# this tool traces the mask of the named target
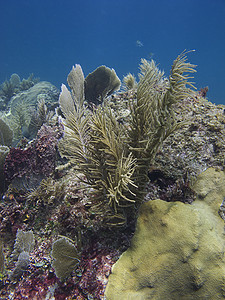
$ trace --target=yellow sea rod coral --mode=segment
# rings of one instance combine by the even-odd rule
[[[140,67],[139,82],[137,88],[137,97],[129,102],[130,113],[128,118],[122,122],[118,122],[114,112],[105,100],[91,109],[85,103],[85,79],[80,65],[73,67],[67,79],[72,93],[63,84],[59,101],[61,109],[65,118],[63,121],[65,134],[59,145],[60,154],[69,159],[79,173],[83,173],[89,186],[94,192],[95,197],[92,198],[92,207],[98,214],[107,216],[106,224],[113,225],[126,223],[128,207],[137,208],[142,203],[148,178],[149,167],[154,161],[155,155],[165,139],[183,123],[176,123],[173,104],[191,94],[191,89],[187,87],[193,87],[189,80],[189,73],[195,72],[194,65],[187,62],[185,51],[174,61],[169,79],[164,81],[164,73],[159,70],[153,61],[142,60]],[[130,215],[135,216],[134,211]],[[106,97],[108,93],[101,96]]]

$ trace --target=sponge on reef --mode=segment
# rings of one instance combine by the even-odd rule
[[[225,172],[210,168],[199,176],[193,187],[197,195],[196,201],[191,205],[178,202],[169,203],[161,200],[155,200],[144,203],[141,207],[137,223],[137,227],[129,249],[124,253],[113,267],[106,290],[105,295],[107,300],[126,300],[165,299],[169,300],[184,299],[225,299],[225,262],[224,253],[225,249],[224,228],[224,221],[217,212],[225,195]]]

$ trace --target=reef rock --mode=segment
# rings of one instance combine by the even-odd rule
[[[116,300],[165,299],[169,300],[184,299],[225,299],[225,263],[224,252],[225,248],[224,221],[218,213],[218,210],[223,217],[223,212],[220,207],[225,195],[225,172],[210,168],[199,176],[193,187],[197,195],[196,200],[192,205],[179,202],[170,203],[160,200],[155,200],[144,203],[141,207],[137,223],[137,227],[129,249],[123,254],[113,267],[106,290],[105,295],[107,300]]]
[[[177,179],[183,177],[183,178],[188,174],[195,177],[210,167],[224,167],[225,147],[225,105],[216,105],[201,96],[200,92],[192,94],[193,96],[181,101],[176,104],[176,119],[178,123],[184,121],[185,124],[172,134],[164,141],[160,150],[156,155],[156,158],[154,164],[154,168],[162,171],[165,177]]]
[[[12,97],[10,101],[10,105],[12,114],[16,106],[23,102],[36,106],[39,100],[45,100],[45,102],[47,106],[51,106],[58,102],[59,92],[57,88],[49,82],[43,81],[42,81],[29,88],[29,89],[19,93]]]

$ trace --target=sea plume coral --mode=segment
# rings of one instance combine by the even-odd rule
[[[123,79],[124,87],[125,85],[126,90],[131,90],[137,87],[137,83],[134,75],[130,73],[128,73]]]
[[[84,173],[87,183],[94,188],[96,195],[102,205],[98,210],[109,211],[111,207],[114,212],[113,217],[117,212],[117,205],[128,201],[135,202],[127,197],[130,190],[128,186],[133,184],[131,177],[134,170],[134,160],[129,154],[126,158],[123,147],[124,134],[121,126],[117,121],[111,110],[107,107],[100,106],[94,112],[87,109],[84,104],[84,97],[81,88],[79,94],[72,89],[73,97],[63,84],[60,96],[60,106],[66,118],[65,123],[65,134],[63,140],[59,146],[62,155],[70,159],[74,164],[76,169]],[[71,72],[77,73],[72,77],[78,77],[80,81],[84,84],[83,77],[77,74],[81,74],[81,70],[80,66],[76,66]],[[123,219],[121,216],[116,219]]]
[[[190,78],[189,73],[195,72],[194,65],[187,62],[186,52],[182,52],[173,63],[168,83],[164,77],[164,73],[158,69],[153,60],[149,62],[143,59],[140,68],[141,71],[139,76],[140,78],[137,89],[137,98],[130,104],[131,114],[131,118],[128,133],[129,139],[128,137],[129,148],[138,161],[135,175],[139,184],[139,193],[142,193],[147,179],[148,182],[147,174],[150,164],[153,163],[155,156],[162,143],[167,137],[181,126],[182,122],[178,124],[175,120],[173,105],[179,100],[183,99],[191,94],[191,89],[187,88],[186,85],[194,86],[187,80]]]
[[[137,89],[137,97],[129,102],[130,115],[124,123],[118,122],[112,109],[108,106],[106,101],[93,110],[89,110],[85,104],[83,91],[84,83],[84,77],[80,66],[73,68],[67,80],[72,91],[72,95],[63,84],[59,102],[65,117],[64,123],[65,129],[65,135],[60,144],[61,155],[70,159],[76,170],[85,175],[87,184],[95,191],[91,207],[101,214],[106,215],[106,225],[123,224],[126,220],[126,208],[133,205],[137,207],[141,204],[148,179],[147,174],[149,167],[153,162],[156,153],[164,140],[181,125],[176,123],[173,110],[173,104],[189,95],[191,91],[186,85],[193,86],[188,80],[192,78],[188,74],[194,72],[194,65],[187,62],[186,51],[174,61],[169,79],[165,79],[163,73],[157,67],[153,61],[142,60],[140,78]],[[71,84],[70,78],[73,73],[73,78],[77,78],[78,82]],[[76,90],[76,86],[81,87]]]

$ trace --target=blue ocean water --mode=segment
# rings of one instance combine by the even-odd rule
[[[67,75],[74,64],[80,63],[86,75],[102,64],[115,69],[121,80],[129,71],[137,76],[139,63],[141,58],[154,59],[168,76],[172,62],[184,49],[197,51],[189,54],[189,60],[193,63],[198,65],[195,80],[198,89],[209,86],[208,99],[213,102],[225,104],[225,0],[219,0],[84,0],[0,0],[0,30],[1,34],[0,57],[0,82],[8,79],[12,73],[18,73],[21,78],[27,78],[31,73],[43,80],[49,81],[60,88],[61,84],[66,82]]]

